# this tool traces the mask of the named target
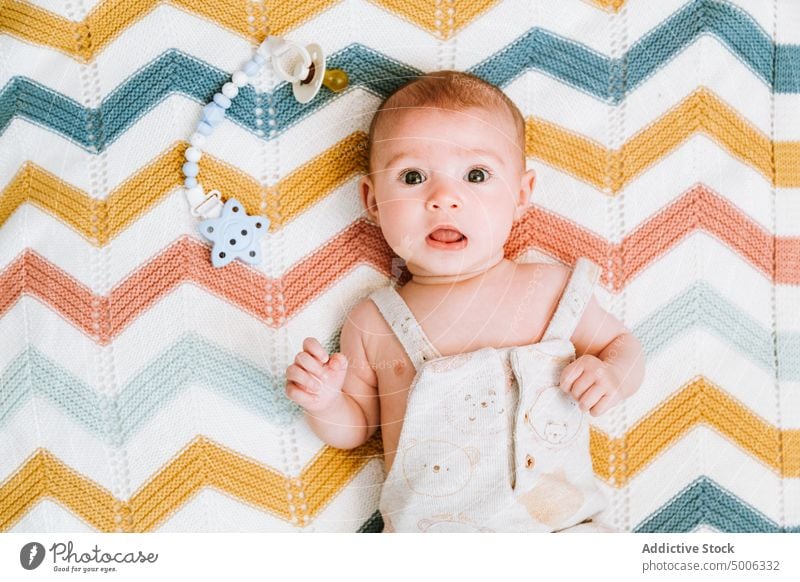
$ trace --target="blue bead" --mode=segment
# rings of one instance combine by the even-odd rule
[[[185,162],[182,167],[184,175],[190,178],[193,178],[197,176],[199,172],[199,165],[194,162]]]
[[[254,76],[258,71],[260,67],[257,63],[251,60],[246,63],[243,68],[244,72],[249,76]]]
[[[256,63],[256,64],[260,66],[264,65],[266,61],[264,57],[260,54],[256,54],[252,57],[252,61]]]
[[[221,93],[216,93],[213,98],[214,103],[215,103],[224,109],[228,109],[231,105],[231,101],[228,97]]]
[[[203,121],[204,121],[213,127],[217,125],[223,121],[225,117],[225,110],[214,102],[210,102],[203,109]]]
[[[197,128],[197,132],[205,136],[210,136],[213,132],[213,126],[209,124],[205,121],[199,121]]]
[[[194,188],[198,183],[196,178],[194,177],[186,177],[184,181],[184,186],[187,188]]]

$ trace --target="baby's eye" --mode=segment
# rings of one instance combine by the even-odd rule
[[[405,184],[413,185],[423,183],[424,179],[420,172],[414,170],[410,170],[403,173],[402,177]]]
[[[469,171],[467,176],[469,181],[475,183],[479,183],[484,182],[489,179],[490,173],[488,170],[481,168],[474,168]]]

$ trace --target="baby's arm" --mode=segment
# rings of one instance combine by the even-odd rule
[[[286,395],[303,408],[309,425],[317,436],[332,447],[346,449],[355,448],[366,442],[379,426],[379,414],[377,376],[368,362],[362,339],[361,330],[365,328],[357,322],[363,310],[357,307],[348,317],[343,326],[340,338],[341,353],[336,353],[329,357],[322,345],[313,337],[306,338],[303,343],[303,349],[287,369]]]
[[[561,388],[579,402],[582,411],[589,410],[593,416],[599,416],[635,392],[643,381],[645,359],[641,344],[625,327],[620,321],[601,307],[593,295],[571,338],[576,350],[576,360],[565,367],[560,378]]]

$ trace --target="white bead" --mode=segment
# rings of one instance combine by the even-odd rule
[[[221,92],[228,98],[233,99],[238,95],[238,88],[234,83],[228,82],[223,85]]]
[[[194,162],[198,162],[202,155],[202,151],[194,147],[189,147],[185,153],[185,157],[187,161]]]
[[[202,199],[205,195],[202,185],[198,184],[196,187],[190,188],[186,190],[186,195],[192,200],[196,199],[202,201]]]
[[[202,149],[206,142],[207,138],[203,135],[195,131],[191,136],[189,140],[190,144],[195,148]]]
[[[232,76],[232,83],[238,87],[242,87],[248,84],[248,77],[244,71],[235,71]]]

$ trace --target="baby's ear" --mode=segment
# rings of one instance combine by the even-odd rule
[[[532,169],[526,171],[522,176],[519,189],[514,219],[516,220],[522,217],[527,211],[531,204],[532,194],[536,179],[535,171]]]
[[[362,204],[362,205],[367,213],[368,218],[375,223],[379,225],[379,217],[374,185],[369,176],[361,176],[359,183],[359,192]]]

